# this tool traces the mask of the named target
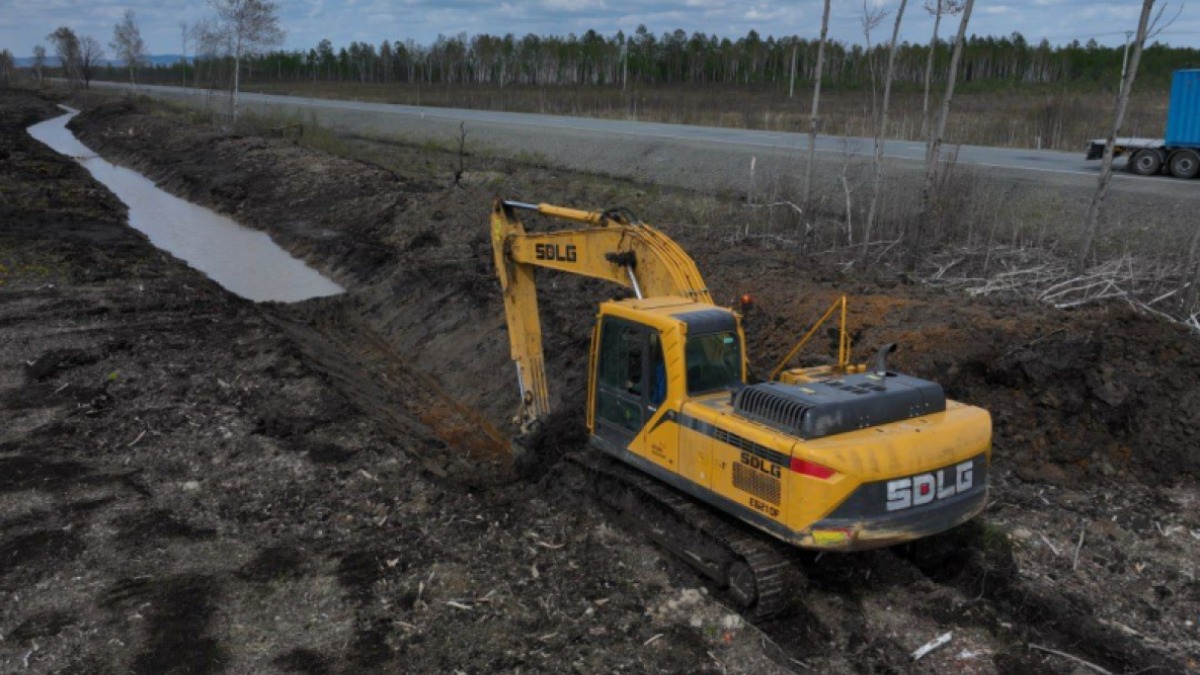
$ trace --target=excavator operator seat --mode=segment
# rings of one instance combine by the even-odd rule
[[[741,382],[741,350],[737,333],[731,330],[701,335],[690,335],[687,339],[685,354],[687,365],[687,387],[689,396],[700,395],[733,388]]]
[[[673,314],[673,318],[683,321],[687,325],[685,355],[688,395],[693,396],[734,388],[743,381],[742,364],[743,360],[740,334],[734,315],[726,310],[714,308]]]

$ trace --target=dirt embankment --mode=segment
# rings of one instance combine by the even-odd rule
[[[885,270],[848,273],[779,247],[727,240],[687,206],[690,195],[648,192],[635,185],[474,157],[474,170],[455,186],[449,166],[414,183],[365,164],[339,163],[339,177],[396,193],[383,212],[358,211],[316,201],[293,203],[274,195],[298,194],[308,179],[303,167],[334,161],[279,141],[227,138],[173,118],[113,106],[80,116],[74,123],[83,140],[101,153],[130,164],[177,191],[239,217],[325,268],[358,280],[345,300],[309,305],[306,319],[321,328],[361,320],[429,383],[501,427],[517,404],[503,321],[484,229],[488,204],[494,194],[587,207],[627,205],[677,238],[697,260],[719,300],[754,292],[759,306],[747,324],[757,369],[762,373],[842,290],[851,293],[851,324],[859,352],[896,340],[905,350],[892,361],[900,369],[941,381],[953,396],[991,409],[996,423],[995,498],[980,536],[1012,541],[1015,557],[986,564],[923,552],[885,552],[819,564],[803,630],[796,622],[767,627],[793,654],[861,670],[914,668],[904,654],[948,625],[960,630],[958,649],[922,662],[921,668],[991,672],[1070,672],[1073,663],[1024,646],[1046,643],[1122,672],[1151,666],[1170,673],[1192,666],[1200,645],[1194,609],[1200,598],[1194,561],[1200,554],[1196,477],[1200,464],[1189,440],[1195,434],[1200,346],[1192,335],[1118,306],[1065,313],[1019,300],[976,301],[900,283]],[[570,421],[584,386],[587,343],[596,301],[614,293],[597,283],[544,275],[542,312],[552,393]],[[425,162],[416,148],[360,146],[364,154],[389,153],[395,161]],[[288,222],[321,222],[338,246],[325,247]],[[244,192],[216,189],[225,173],[277,192]],[[559,494],[551,510],[579,507]],[[358,251],[389,251],[370,258]]]
[[[124,223],[124,207],[78,165],[31,140],[23,128],[57,112],[51,102],[25,92],[0,93],[0,452],[0,671],[39,673],[175,673],[564,672],[692,672],[705,668],[771,673],[756,636],[700,592],[684,598],[654,550],[612,528],[596,513],[555,509],[520,485],[475,488],[444,480],[421,463],[445,443],[401,404],[384,413],[358,407],[338,385],[397,375],[395,371],[331,373],[337,349],[286,307],[264,307],[239,299],[154,246]],[[365,248],[332,248],[350,257]]]

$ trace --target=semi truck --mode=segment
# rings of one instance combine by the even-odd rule
[[[1164,172],[1178,178],[1191,179],[1200,174],[1200,69],[1185,69],[1174,72],[1170,97],[1165,138],[1161,139],[1137,138],[1115,138],[1114,157],[1128,156],[1126,167],[1132,173],[1145,176],[1158,175]],[[1097,139],[1090,142],[1087,159],[1100,159],[1104,154],[1106,139]]]

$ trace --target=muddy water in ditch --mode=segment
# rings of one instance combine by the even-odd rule
[[[62,154],[73,157],[129,207],[129,224],[147,235],[153,244],[183,260],[229,290],[250,300],[291,302],[341,293],[344,289],[287,253],[262,232],[246,228],[223,216],[162,191],[151,181],[136,172],[109,163],[78,141],[66,125],[77,112],[68,109],[68,114],[29,127],[27,131],[34,138]]]

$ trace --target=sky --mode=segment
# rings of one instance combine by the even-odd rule
[[[440,34],[553,34],[582,33],[590,28],[609,36],[621,30],[630,35],[642,23],[657,35],[679,28],[735,38],[754,28],[762,35],[818,37],[823,0],[641,0],[502,0],[496,3],[476,0],[279,0],[281,24],[287,33],[285,48],[309,48],[325,37],[338,47],[355,40],[378,44],[384,39],[430,43]],[[205,0],[0,0],[0,49],[7,48],[17,56],[31,56],[35,44],[45,44],[44,36],[62,24],[108,44],[115,24],[127,8],[134,10],[149,54],[180,53],[179,21],[199,19],[214,14]],[[977,0],[969,31],[978,35],[1008,35],[1019,30],[1031,43],[1046,38],[1055,44],[1092,38],[1103,44],[1123,44],[1126,32],[1136,29],[1140,0]],[[1174,46],[1200,47],[1200,0],[1158,0],[1168,4],[1168,18],[1183,10],[1158,39]],[[862,43],[863,0],[834,0],[829,37],[845,42]],[[927,42],[933,21],[922,8],[925,0],[910,0],[900,37],[910,41]],[[887,39],[891,21],[873,35],[874,42]],[[865,0],[894,10],[900,0]],[[953,32],[955,26],[946,26],[942,34]]]

